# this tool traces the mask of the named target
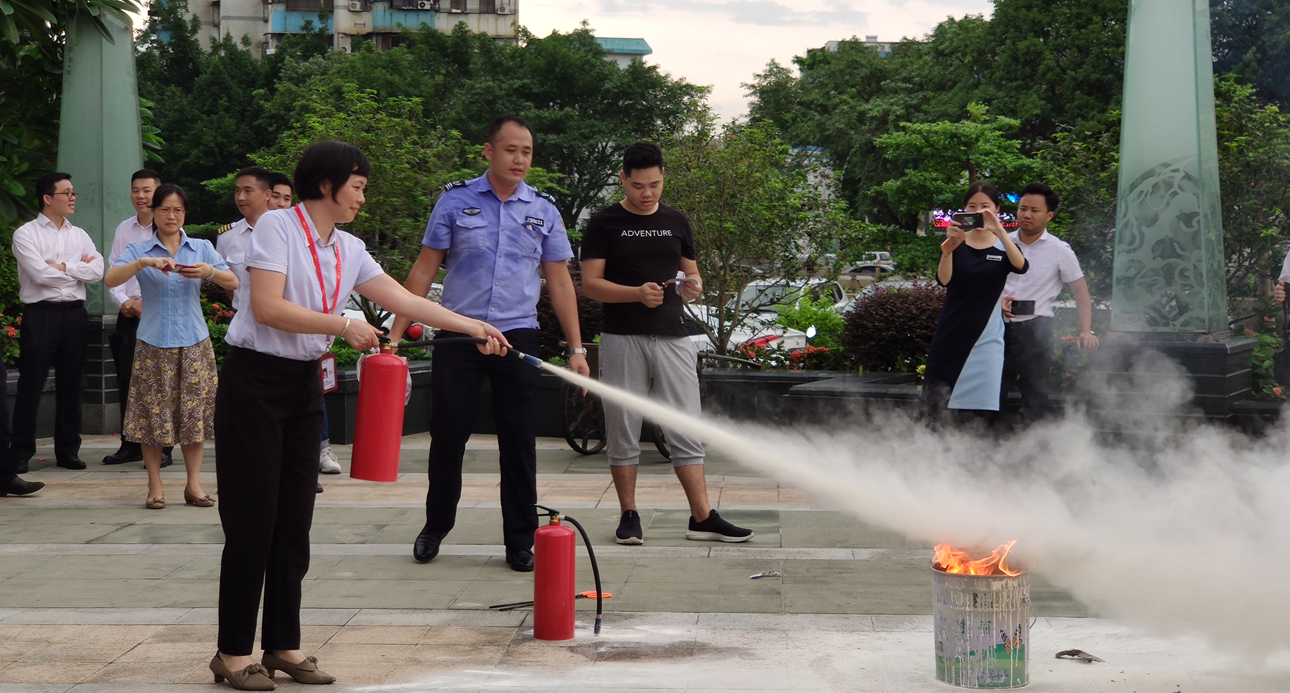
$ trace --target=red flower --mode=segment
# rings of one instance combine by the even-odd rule
[[[1244,334],[1249,335],[1254,335],[1255,333],[1252,329],[1246,328],[1244,332]]]
[[[1283,389],[1280,387],[1273,387],[1271,391],[1274,396],[1281,397],[1283,393]]]
[[[6,326],[5,331],[8,337],[13,338],[17,337],[18,333],[16,329],[12,326]]]

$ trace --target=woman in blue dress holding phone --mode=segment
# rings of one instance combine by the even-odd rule
[[[946,296],[931,345],[924,379],[923,402],[929,411],[954,410],[998,411],[1004,359],[1004,326],[1001,308],[1001,298],[1008,274],[1027,272],[1029,263],[1003,228],[998,217],[1000,193],[990,183],[974,183],[963,198],[966,213],[980,215],[981,225],[953,222],[947,231],[937,272],[938,283],[946,287]]]

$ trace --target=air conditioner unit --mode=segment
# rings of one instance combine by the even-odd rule
[[[496,13],[500,15],[510,14],[512,9],[505,4],[502,3],[497,5]]]
[[[364,11],[363,2],[360,0],[351,0],[348,4],[349,10],[351,12],[360,12]]]
[[[417,10],[433,10],[433,0],[417,0]]]

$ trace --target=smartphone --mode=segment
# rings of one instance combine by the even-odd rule
[[[174,269],[189,269],[197,267],[194,265],[176,264]]]
[[[965,230],[970,230],[984,227],[984,213],[956,213],[952,215],[953,221],[961,226]]]

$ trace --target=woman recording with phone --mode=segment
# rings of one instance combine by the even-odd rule
[[[1004,327],[1000,302],[1009,273],[1025,273],[1029,267],[1028,262],[1003,228],[998,217],[1000,193],[992,184],[980,182],[969,187],[964,198],[965,214],[955,214],[953,223],[948,227],[937,272],[937,282],[946,287],[946,296],[930,348],[924,380],[923,401],[930,413],[947,409],[998,412],[1004,357]]]
[[[163,509],[165,502],[160,474],[163,447],[181,445],[187,474],[184,498],[187,504],[206,508],[216,504],[200,485],[205,440],[214,437],[214,410],[217,378],[215,357],[201,306],[201,281],[209,279],[226,289],[236,289],[239,281],[209,241],[189,238],[183,229],[189,199],[181,187],[167,183],[157,188],[152,197],[154,239],[130,244],[104,278],[108,287],[119,286],[133,277],[138,277],[144,310],[138,329],[133,369],[122,438],[141,444],[148,480],[147,509]]]

